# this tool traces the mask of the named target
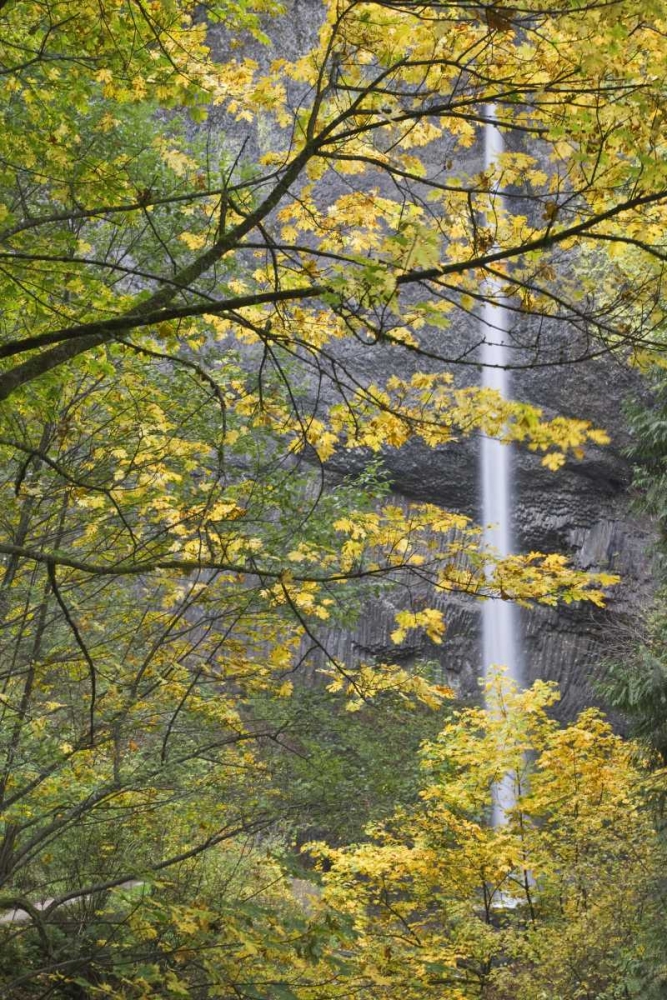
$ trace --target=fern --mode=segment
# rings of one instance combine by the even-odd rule
[[[633,402],[627,406],[626,413],[633,442],[625,452],[634,465],[633,484],[636,490],[636,508],[657,517],[663,545],[667,548],[667,372],[661,369],[651,375],[648,381],[650,401]]]

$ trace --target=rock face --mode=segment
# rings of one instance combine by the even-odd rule
[[[556,474],[542,467],[539,458],[517,448],[514,455],[514,535],[518,551],[564,552],[581,568],[619,572],[623,582],[612,590],[606,610],[572,607],[549,611],[521,612],[524,671],[529,682],[538,677],[558,681],[562,694],[560,712],[567,717],[596,699],[595,684],[602,674],[604,657],[613,654],[616,624],[632,619],[649,600],[652,591],[651,548],[655,537],[650,523],[630,511],[631,471],[622,451],[627,439],[622,406],[624,399],[641,391],[640,376],[611,356],[558,366],[557,360],[587,352],[579,334],[557,324],[533,330],[530,320],[519,316],[514,331],[518,361],[529,366],[513,375],[513,397],[540,405],[547,416],[584,417],[608,432],[612,443],[604,448],[590,447],[581,461],[571,461]],[[422,660],[433,662],[442,679],[464,695],[474,695],[481,672],[480,605],[465,599],[449,599],[442,607],[449,627],[442,645],[436,646],[423,636],[396,648],[389,639],[399,604],[382,597],[365,610],[355,631],[327,636],[327,646],[339,659],[384,658],[409,664]],[[424,501],[480,517],[478,441],[467,439],[434,451],[418,443],[382,454],[397,502]],[[271,47],[252,46],[246,53],[265,66],[278,57],[295,59],[315,43],[322,13],[319,0],[293,0],[286,15],[270,25]],[[437,370],[437,365],[380,345],[366,347],[353,342],[337,348],[339,361],[361,381],[381,381],[396,370],[403,376],[419,369]],[[473,320],[430,335],[427,347],[450,359],[466,359],[450,368],[461,385],[477,380],[474,349],[483,337],[478,324]],[[217,116],[214,110],[211,122],[221,130],[232,155],[244,143],[244,154],[252,159],[280,143],[260,117],[252,129]],[[328,465],[333,478],[361,470],[369,457],[361,452],[340,452]],[[211,40],[217,56],[227,56],[224,28],[212,28]],[[462,167],[470,175],[481,168],[481,143]],[[332,183],[332,200],[338,194]]]
[[[556,473],[542,467],[538,456],[514,448],[514,537],[518,551],[564,552],[579,568],[619,573],[623,582],[611,589],[606,609],[571,606],[552,610],[522,611],[520,621],[524,671],[528,683],[539,677],[557,681],[561,690],[560,714],[569,718],[586,705],[600,700],[595,688],[603,673],[605,657],[612,656],[620,629],[649,603],[652,591],[651,552],[655,536],[651,523],[631,511],[631,469],[621,453],[628,440],[622,410],[623,399],[642,391],[638,375],[612,360],[559,368],[527,370],[514,378],[513,396],[541,405],[547,415],[584,416],[609,432],[611,444],[605,448],[590,447],[581,461],[570,461]],[[397,648],[388,639],[398,605],[383,600],[366,609],[356,633],[329,637],[338,656],[387,658],[409,664],[421,659],[437,663],[442,679],[464,695],[474,695],[482,669],[480,605],[470,600],[450,599],[441,605],[449,627],[440,647],[423,637]],[[467,439],[433,450],[419,444],[387,451],[383,457],[398,502],[426,501],[479,518],[480,504],[478,441]],[[331,464],[339,474],[354,472],[365,459],[362,455],[341,453]],[[381,358],[374,358],[375,377],[380,377]]]

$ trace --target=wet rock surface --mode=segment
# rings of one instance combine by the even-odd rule
[[[575,606],[521,613],[523,662],[527,681],[540,677],[557,681],[562,690],[561,713],[568,717],[597,698],[596,685],[617,643],[618,630],[650,602],[652,593],[651,554],[655,536],[650,522],[631,511],[631,468],[622,453],[628,439],[623,414],[623,401],[642,392],[640,376],[613,355],[559,366],[558,360],[586,355],[591,347],[580,331],[515,315],[516,363],[528,366],[512,376],[512,396],[541,406],[546,416],[561,415],[586,419],[610,433],[610,446],[588,448],[583,459],[570,461],[557,473],[541,467],[539,456],[514,448],[514,535],[517,551],[565,552],[581,568],[619,572],[623,582],[611,591],[606,610]],[[475,695],[481,671],[480,605],[467,598],[449,598],[441,603],[449,628],[441,646],[422,636],[396,647],[389,638],[401,600],[383,596],[364,609],[356,629],[327,635],[327,648],[340,659],[387,659],[407,665],[426,660],[433,664],[440,677],[464,695]],[[397,502],[430,502],[480,518],[478,440],[466,439],[433,450],[417,442],[397,450],[387,449],[381,458]],[[362,383],[381,382],[395,371],[404,377],[417,370],[451,370],[460,385],[478,382],[475,349],[484,335],[471,317],[444,331],[431,332],[424,345],[444,359],[427,361],[401,349],[347,342],[336,345],[336,359]],[[250,45],[245,53],[267,68],[274,58],[297,58],[316,42],[321,16],[319,0],[294,0],[287,4],[288,15],[271,24],[272,46]],[[231,122],[213,108],[211,122],[233,156],[241,148],[250,162],[283,141],[261,114],[253,125]],[[338,452],[327,465],[331,480],[361,471],[371,458],[366,452]],[[471,150],[466,164],[457,164],[458,175],[473,174],[481,167],[481,145]],[[212,47],[219,58],[230,54],[222,25],[211,30]],[[325,402],[333,399],[336,390],[317,387]],[[424,155],[442,157],[442,150],[430,149]],[[337,197],[336,180],[332,177],[331,200]]]
[[[601,703],[597,687],[605,672],[604,662],[618,649],[621,632],[650,604],[654,587],[651,559],[656,537],[651,521],[632,510],[632,469],[624,453],[629,441],[624,409],[625,401],[644,394],[642,379],[638,372],[613,355],[555,367],[546,363],[563,348],[571,350],[576,338],[569,328],[552,325],[545,348],[534,365],[513,373],[511,395],[541,407],[546,417],[562,416],[585,419],[609,433],[609,446],[589,446],[580,460],[570,459],[556,473],[541,465],[540,456],[513,445],[513,532],[516,550],[565,553],[579,569],[619,573],[622,583],[610,589],[606,609],[584,605],[520,612],[522,664],[527,683],[539,678],[557,681],[561,690],[560,715],[570,718],[589,703]],[[440,607],[449,626],[441,646],[421,636],[398,648],[389,639],[396,610],[406,604],[383,598],[364,610],[360,627],[350,634],[329,636],[329,648],[338,656],[359,659],[377,658],[411,664],[426,659],[445,683],[451,684],[462,696],[475,696],[482,669],[480,604],[470,599],[449,597],[429,604]],[[419,442],[383,451],[382,460],[397,502],[429,502],[479,519],[481,514],[479,439],[464,438],[434,450]],[[453,371],[457,384],[469,384],[480,378],[477,367],[440,364],[382,345],[367,347],[343,345],[340,358],[360,381],[381,383],[395,371],[404,377],[419,369]],[[452,358],[467,356],[481,336],[473,321],[431,334],[424,345]],[[338,452],[329,464],[330,471],[343,476],[360,471],[371,456],[362,452]],[[418,593],[412,598],[419,603],[424,597]]]
[[[621,575],[621,584],[611,589],[606,610],[585,606],[521,612],[523,666],[528,681],[540,677],[557,681],[562,689],[561,711],[568,716],[597,698],[595,688],[604,671],[604,661],[618,645],[619,630],[650,602],[653,588],[651,561],[655,536],[651,522],[632,511],[631,468],[623,453],[629,439],[623,413],[623,401],[642,392],[641,379],[636,372],[612,358],[558,368],[526,370],[513,376],[513,396],[540,405],[547,416],[584,417],[607,431],[612,441],[607,447],[589,447],[581,460],[570,460],[556,473],[543,467],[538,456],[513,446],[514,486],[513,523],[517,551],[563,552],[579,567],[593,571],[607,570]],[[481,661],[479,604],[463,599],[450,599],[442,605],[449,627],[441,647],[424,638],[412,645],[392,649],[387,638],[396,608],[386,603],[369,608],[358,633],[334,640],[335,647],[349,655],[391,657],[407,662],[423,658],[438,664],[442,677],[464,694],[473,694],[483,665]],[[433,451],[420,443],[385,452],[383,458],[396,498],[402,501],[426,501],[479,518],[481,503],[479,483],[479,442],[474,439],[464,439]],[[361,454],[340,452],[331,463],[339,474],[355,472],[367,457]],[[381,378],[387,356],[375,358],[375,378]]]
[[[643,391],[638,375],[613,360],[551,370],[548,378],[539,370],[524,372],[514,379],[513,396],[541,405],[547,415],[583,416],[610,433],[610,446],[589,448],[581,461],[572,460],[556,473],[542,467],[539,457],[518,448],[514,449],[514,535],[517,551],[561,552],[569,556],[577,567],[594,571],[609,571],[621,575],[621,583],[610,590],[606,609],[580,605],[522,612],[520,617],[523,666],[528,683],[539,677],[558,682],[562,695],[559,712],[568,717],[600,698],[596,688],[604,673],[604,659],[614,654],[622,629],[650,603],[654,585],[651,565],[655,534],[651,522],[632,511],[631,468],[622,453],[628,437],[623,415],[623,399]],[[401,659],[404,664],[424,659],[436,664],[441,677],[464,695],[474,695],[482,669],[480,605],[470,599],[450,599],[441,605],[449,626],[441,647],[424,637],[397,649],[388,640],[396,607],[386,601],[368,608],[356,633],[331,638],[339,655]],[[384,459],[397,500],[435,503],[480,518],[478,441],[465,439],[434,451],[416,443],[385,454]],[[365,457],[341,452],[333,463],[339,473],[354,472]]]

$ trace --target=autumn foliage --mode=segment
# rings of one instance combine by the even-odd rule
[[[538,681],[530,691],[520,692],[500,673],[494,673],[486,684],[487,708],[458,711],[435,741],[425,743],[421,752],[422,783],[420,804],[369,830],[369,842],[337,851],[315,845],[310,849],[332,867],[325,879],[327,903],[353,920],[356,936],[349,974],[356,987],[370,996],[474,998],[616,997],[632,986],[656,997],[665,982],[648,944],[651,927],[662,924],[662,904],[657,894],[663,850],[644,806],[642,787],[648,776],[633,747],[623,742],[596,710],[587,710],[571,725],[562,729],[547,712],[558,696],[554,687]],[[499,798],[512,803],[500,825],[488,822]]]
[[[330,0],[307,10],[312,43],[297,53],[278,50],[274,37],[289,13],[272,0],[0,0],[0,652],[0,989],[9,997],[167,997],[325,1000],[358,988],[372,996],[507,997],[512,974],[526,999],[637,996],[626,917],[653,918],[646,873],[655,871],[655,837],[636,797],[642,769],[595,712],[562,731],[547,716],[551,689],[498,694],[498,711],[459,714],[424,751],[423,799],[368,833],[369,843],[335,853],[323,909],[304,910],[285,881],[297,804],[275,778],[268,749],[299,755],[299,736],[275,720],[304,677],[352,713],[399,702],[402,710],[440,712],[453,695],[428,668],[406,670],[399,655],[346,659],[331,652],[331,635],[354,624],[386,591],[404,595],[387,647],[423,632],[436,648],[446,641],[448,599],[513,600],[527,607],[583,600],[601,607],[614,575],[580,570],[560,554],[487,552],[474,519],[435,506],[391,501],[376,457],[415,441],[438,450],[479,432],[527,450],[552,471],[609,441],[588,419],[554,414],[477,386],[480,305],[490,296],[509,302],[516,336],[515,368],[583,363],[609,351],[647,365],[660,350],[667,171],[663,143],[666,9],[663,0],[545,4]],[[496,777],[531,771],[507,827],[488,828],[488,795]],[[508,140],[493,171],[479,168],[479,132],[491,115]],[[330,474],[330,460],[349,451],[367,471],[346,479]],[[472,330],[469,348],[460,352],[450,331]]]

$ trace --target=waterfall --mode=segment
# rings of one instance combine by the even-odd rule
[[[512,458],[510,448],[494,439],[483,437],[481,444],[481,469],[482,515],[485,543],[502,556],[512,552],[511,510],[512,492]],[[491,598],[482,605],[483,667],[486,674],[491,665],[501,665],[518,685],[522,686],[522,674],[518,644],[518,619],[516,607],[511,602]],[[498,283],[490,279],[485,290],[494,301],[485,301],[481,315],[481,331],[484,339],[481,352],[483,386],[497,390],[504,396],[509,396],[510,382],[509,373],[502,366],[509,360],[507,339],[509,315],[500,297]],[[502,824],[506,811],[514,804],[513,777],[509,775],[494,788],[493,824]],[[488,122],[484,125],[484,156],[485,170],[493,170],[504,147],[502,134],[498,128]],[[503,195],[495,189],[495,202],[498,212],[503,208]],[[485,117],[492,120],[496,118],[496,106],[486,106]]]

